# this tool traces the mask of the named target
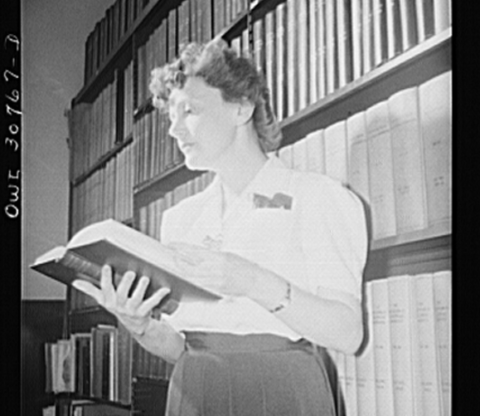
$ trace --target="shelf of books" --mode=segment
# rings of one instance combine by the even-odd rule
[[[85,41],[85,85],[73,100],[68,116],[70,136],[70,237],[88,225],[111,217],[159,240],[162,212],[187,197],[203,190],[214,179],[211,173],[189,171],[173,138],[168,135],[169,118],[152,107],[148,86],[151,69],[171,61],[184,43],[222,37],[242,55],[251,57],[264,74],[270,90],[274,110],[280,122],[284,139],[277,155],[292,168],[329,175],[354,191],[363,200],[370,234],[370,251],[365,272],[365,345],[354,357],[330,351],[338,373],[338,393],[349,415],[450,415],[450,382],[451,192],[451,0],[400,0],[396,1],[364,0],[188,0],[168,2],[157,0],[116,0]],[[146,414],[160,404],[147,403],[153,389],[162,398],[173,366],[142,349],[111,316],[89,298],[70,288],[67,338],[46,348],[48,388],[81,402],[62,414],[96,414],[93,406],[81,404],[92,400],[99,405],[118,404],[130,414],[141,409]]]

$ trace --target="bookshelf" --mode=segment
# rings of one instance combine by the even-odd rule
[[[434,11],[423,10],[421,15],[431,20],[424,24],[401,8],[393,9],[394,16],[368,12],[369,2],[358,0],[350,2],[332,2],[305,0],[188,0],[169,2],[157,0],[117,0],[89,36],[86,43],[85,84],[72,101],[69,115],[70,141],[70,218],[69,236],[89,223],[109,216],[158,238],[161,212],[185,197],[202,190],[212,178],[207,173],[188,171],[173,140],[167,134],[168,120],[153,108],[146,88],[149,69],[170,61],[180,42],[221,37],[244,53],[248,50],[266,75],[270,86],[284,138],[278,156],[292,153],[314,132],[325,132],[329,127],[367,111],[401,91],[421,86],[451,70],[452,33],[448,15],[441,7],[448,2],[436,1]],[[420,227],[371,239],[364,281],[375,282],[389,276],[414,275],[451,270],[452,234],[451,215],[439,221],[427,222]],[[130,361],[131,380],[130,403],[120,405],[134,413],[140,410],[148,414],[148,404],[133,398],[145,400],[145,392],[156,388],[165,393],[171,367],[133,343]],[[64,335],[87,332],[97,324],[116,325],[114,317],[69,287]],[[309,30],[292,30],[290,24],[305,25]],[[292,64],[292,52],[287,45],[295,45],[294,54],[299,59]],[[332,27],[327,18],[332,12],[337,23]],[[293,80],[296,88],[287,88],[285,81]],[[60,396],[63,402],[72,399],[75,395]],[[108,39],[103,46],[101,41],[105,35]]]

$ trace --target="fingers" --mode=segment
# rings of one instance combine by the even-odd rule
[[[128,295],[135,278],[135,272],[131,271],[127,271],[123,276],[116,290],[113,284],[112,277],[113,274],[110,266],[107,265],[102,268],[102,272],[100,284],[101,290],[89,282],[82,280],[75,280],[72,284],[75,288],[94,298],[98,303],[115,314],[142,317],[147,316],[151,311],[171,290],[167,288],[162,288],[156,291],[152,296],[145,300],[143,300],[150,281],[148,277],[142,275],[130,298]]]
[[[148,286],[150,282],[149,278],[145,276],[142,276],[137,285],[130,299],[128,299],[128,306],[135,308],[141,303],[143,299]]]
[[[123,276],[119,284],[116,292],[117,296],[117,304],[119,305],[123,305],[126,303],[130,289],[134,280],[136,275],[133,271],[127,271]]]
[[[143,302],[138,309],[138,311],[139,315],[144,316],[150,313],[153,308],[167,295],[171,292],[169,288],[160,288],[160,289],[156,291],[153,295]]]
[[[100,286],[103,293],[104,302],[104,306],[108,307],[115,304],[116,294],[115,289],[113,285],[112,278],[113,273],[111,267],[105,264],[102,268],[101,280],[100,281]]]

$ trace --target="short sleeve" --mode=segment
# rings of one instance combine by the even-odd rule
[[[355,308],[361,298],[361,291],[363,272],[366,262],[368,242],[365,214],[362,203],[356,195],[335,181],[325,176],[313,175],[308,177],[301,185],[300,211],[300,234],[308,285],[312,292],[320,296],[341,301]]]

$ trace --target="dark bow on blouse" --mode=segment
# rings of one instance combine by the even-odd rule
[[[292,197],[282,193],[276,193],[271,199],[266,196],[258,194],[254,194],[253,200],[255,208],[280,208],[288,210],[291,210],[292,202]]]

